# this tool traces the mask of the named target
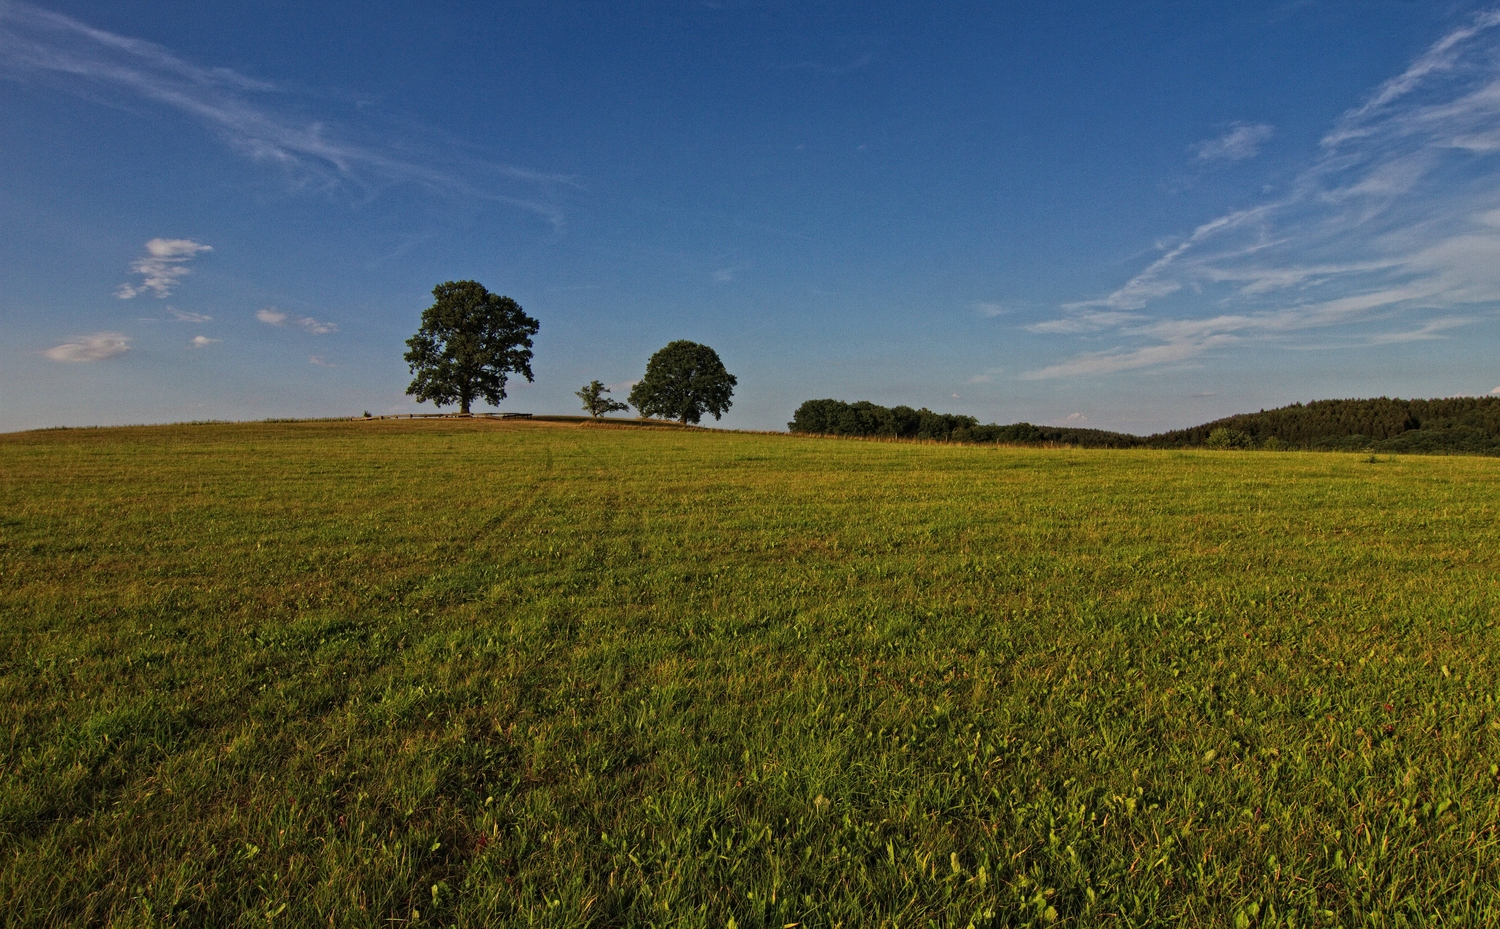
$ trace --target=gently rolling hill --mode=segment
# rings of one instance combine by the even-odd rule
[[[881,926],[1494,924],[1500,917],[1500,720],[1496,720],[1500,486],[1489,458],[1217,454],[1195,451],[1002,448],[454,420],[177,426],[35,432],[0,436],[0,892],[9,925]]]

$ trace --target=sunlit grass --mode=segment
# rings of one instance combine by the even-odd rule
[[[1500,462],[1479,458],[974,448],[533,423],[386,422],[231,425],[39,432],[0,437],[0,894],[12,925],[517,925],[848,926],[1493,924],[1500,921],[1500,728],[1495,623],[1500,606]]]

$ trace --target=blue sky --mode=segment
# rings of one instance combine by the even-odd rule
[[[574,3],[0,2],[0,428],[415,411],[401,355],[437,282],[471,278],[515,299],[540,322],[532,384],[513,380],[505,410],[576,413],[575,389],[595,377],[624,393],[655,348],[680,337],[715,346],[741,385],[724,427],[781,429],[801,400],[824,397],[908,404],[1000,422],[1070,423],[1146,434],[1238,412],[1327,397],[1486,394],[1500,389],[1500,5],[1397,1],[936,4],[717,2]]]

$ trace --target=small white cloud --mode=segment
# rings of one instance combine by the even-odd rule
[[[317,366],[332,367],[337,367],[337,365],[328,361],[325,356],[319,355],[313,355],[308,358],[310,363]]]
[[[146,243],[147,251],[152,258],[166,261],[185,260],[193,257],[200,252],[212,250],[210,246],[205,245],[186,239],[170,239],[154,238]]]
[[[200,335],[195,337],[189,342],[193,347],[200,348],[222,342],[221,339],[210,338]]]
[[[987,374],[977,374],[968,378],[967,383],[972,384],[981,384],[993,382],[993,375]]]
[[[117,289],[114,295],[121,299],[130,299],[151,290],[159,299],[168,296],[179,279],[190,272],[184,264],[201,252],[212,251],[211,247],[186,239],[172,239],[154,238],[146,243],[147,255],[137,260],[131,267],[132,271],[143,276],[138,286],[123,282]]]
[[[168,311],[172,316],[175,321],[189,323],[203,323],[212,321],[212,317],[207,315],[192,312],[182,311],[168,306]]]
[[[312,334],[318,335],[332,333],[338,331],[337,325],[331,322],[320,322],[310,317],[299,317],[293,322],[296,326]]]
[[[1208,391],[1203,392],[1196,392],[1190,395],[1192,398],[1207,398],[1216,396],[1216,392]]]
[[[1004,306],[998,302],[984,301],[972,303],[971,306],[975,312],[984,317],[991,318],[1006,314],[1010,311]]]
[[[1074,412],[1065,417],[1063,421],[1065,425],[1072,425],[1077,426],[1089,422],[1089,417],[1081,412]]]
[[[1498,386],[1491,391],[1490,390],[1490,395],[1495,396],[1500,396],[1500,386]]]
[[[713,282],[718,283],[725,283],[732,282],[735,278],[735,271],[731,268],[723,268],[713,272],[712,277]]]
[[[115,332],[101,332],[79,338],[75,341],[62,344],[50,349],[45,352],[46,357],[59,362],[91,362],[105,359],[125,353],[129,350],[130,337]]]
[[[961,399],[960,395],[957,393],[953,393],[949,395],[954,399]]]
[[[1226,132],[1216,138],[1197,143],[1191,149],[1199,161],[1238,161],[1255,157],[1263,144],[1271,138],[1275,128],[1266,124],[1234,123]]]
[[[316,335],[327,334],[339,331],[337,325],[331,322],[321,322],[311,317],[293,317],[272,307],[258,310],[255,315],[256,319],[266,324],[280,327],[290,325]]]

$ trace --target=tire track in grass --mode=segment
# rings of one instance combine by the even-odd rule
[[[421,600],[416,609],[443,609],[483,600],[483,592],[473,596],[474,589],[489,587],[491,565],[484,564],[476,555],[490,549],[489,541],[499,538],[514,542],[520,535],[521,527],[532,518],[547,488],[555,482],[553,443],[543,438],[541,470],[523,485],[509,503],[468,531],[454,534],[432,557],[440,566],[402,597],[403,601]],[[516,435],[520,428],[505,429],[503,435]]]

